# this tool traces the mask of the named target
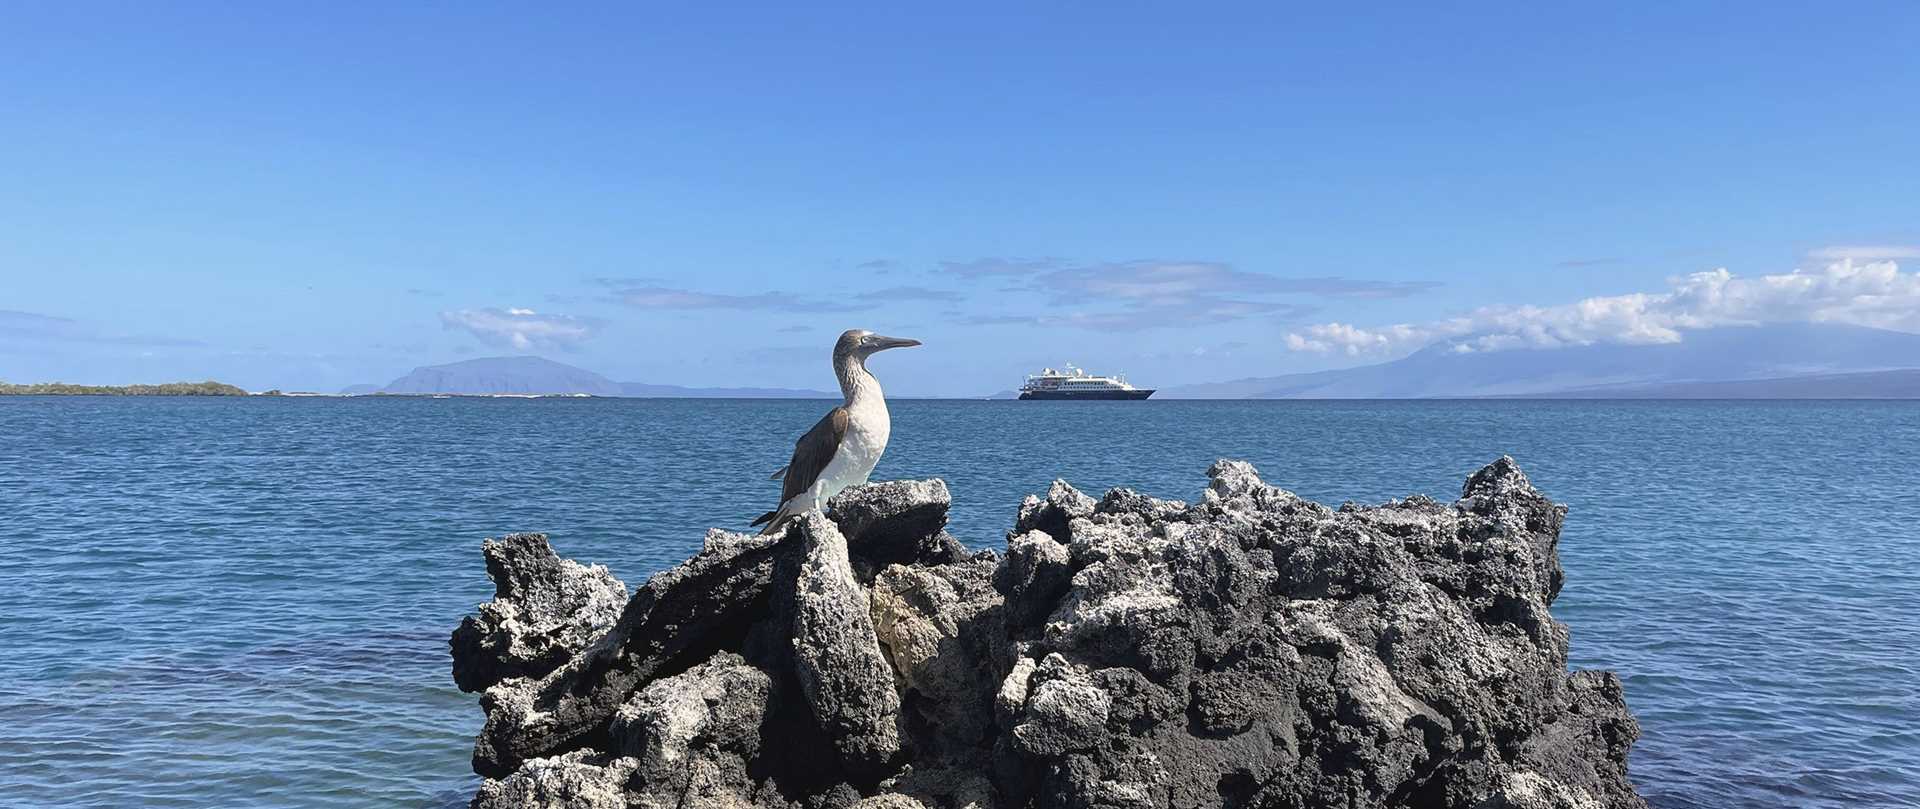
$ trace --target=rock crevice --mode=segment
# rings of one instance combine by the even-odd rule
[[[1118,488],[1095,500],[1061,481],[1021,505],[1003,551],[969,552],[945,530],[949,492],[940,480],[879,483],[848,490],[777,538],[712,531],[699,555],[650,579],[630,596],[608,573],[560,559],[540,535],[513,535],[484,548],[499,593],[453,634],[455,682],[478,692],[488,720],[475,745],[476,807],[1003,807],[1644,807],[1626,776],[1627,750],[1639,732],[1612,673],[1567,671],[1567,629],[1548,613],[1565,580],[1556,549],[1566,510],[1537,491],[1508,457],[1476,471],[1451,504],[1419,496],[1372,506],[1325,507],[1266,484],[1246,462],[1217,462],[1198,502],[1167,501]]]

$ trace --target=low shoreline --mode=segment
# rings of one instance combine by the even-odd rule
[[[138,384],[119,386],[85,385],[56,382],[52,383],[17,384],[0,382],[0,395],[99,396],[249,396],[249,392],[234,385],[208,380],[200,382],[179,382],[156,384]]]

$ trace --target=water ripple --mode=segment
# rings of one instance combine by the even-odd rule
[[[0,512],[16,517],[0,538],[0,784],[0,805],[49,807],[462,806],[474,785],[467,761],[480,713],[447,677],[446,631],[491,591],[476,552],[479,538],[516,530],[549,530],[560,550],[635,582],[697,549],[704,527],[761,513],[777,488],[765,480],[821,403],[773,401],[519,400],[3,398],[0,412]],[[1561,547],[1569,581],[1554,613],[1572,626],[1574,665],[1619,670],[1644,731],[1631,768],[1655,807],[1920,805],[1920,481],[1920,406],[1906,403],[1244,402],[1034,403],[901,401],[881,477],[944,476],[955,490],[954,531],[975,546],[997,545],[1021,496],[1063,476],[1088,491],[1124,484],[1167,497],[1194,498],[1214,457],[1249,458],[1274,483],[1327,502],[1455,492],[1466,474],[1502,452],[1516,455],[1539,486],[1572,507]]]

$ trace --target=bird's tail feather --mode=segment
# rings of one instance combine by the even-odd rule
[[[778,511],[771,511],[763,514],[750,523],[750,526],[756,526],[771,522],[777,515]]]
[[[760,530],[760,536],[768,536],[778,534],[785,530],[786,526],[800,515],[796,512],[787,512],[784,508],[780,511],[767,513],[756,524],[764,520],[767,524]]]
[[[771,475],[769,479],[772,480],[778,480],[783,479],[789,470],[789,466],[783,466]]]

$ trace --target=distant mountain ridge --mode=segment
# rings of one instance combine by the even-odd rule
[[[541,357],[513,356],[481,358],[418,368],[384,386],[352,385],[341,392],[346,394],[435,395],[584,395],[607,397],[708,398],[839,398],[837,394],[817,390],[755,387],[709,388],[613,381],[597,373]]]
[[[1838,374],[1821,374],[1771,379],[1667,383],[1651,385],[1615,386],[1528,395],[1513,398],[1566,399],[1920,399],[1920,368]]]
[[[1679,343],[1640,345],[1598,344],[1551,349],[1527,349],[1492,352],[1460,352],[1449,342],[1438,343],[1399,360],[1354,368],[1175,387],[1162,392],[1163,398],[1391,398],[1528,397],[1580,393],[1590,398],[1653,386],[1785,379],[1904,369],[1920,364],[1920,335],[1843,324],[1793,323],[1686,331]]]
[[[620,385],[596,373],[540,357],[517,356],[473,359],[441,365],[419,367],[381,388],[379,392],[390,394],[586,394],[600,396],[619,396],[624,393]]]

